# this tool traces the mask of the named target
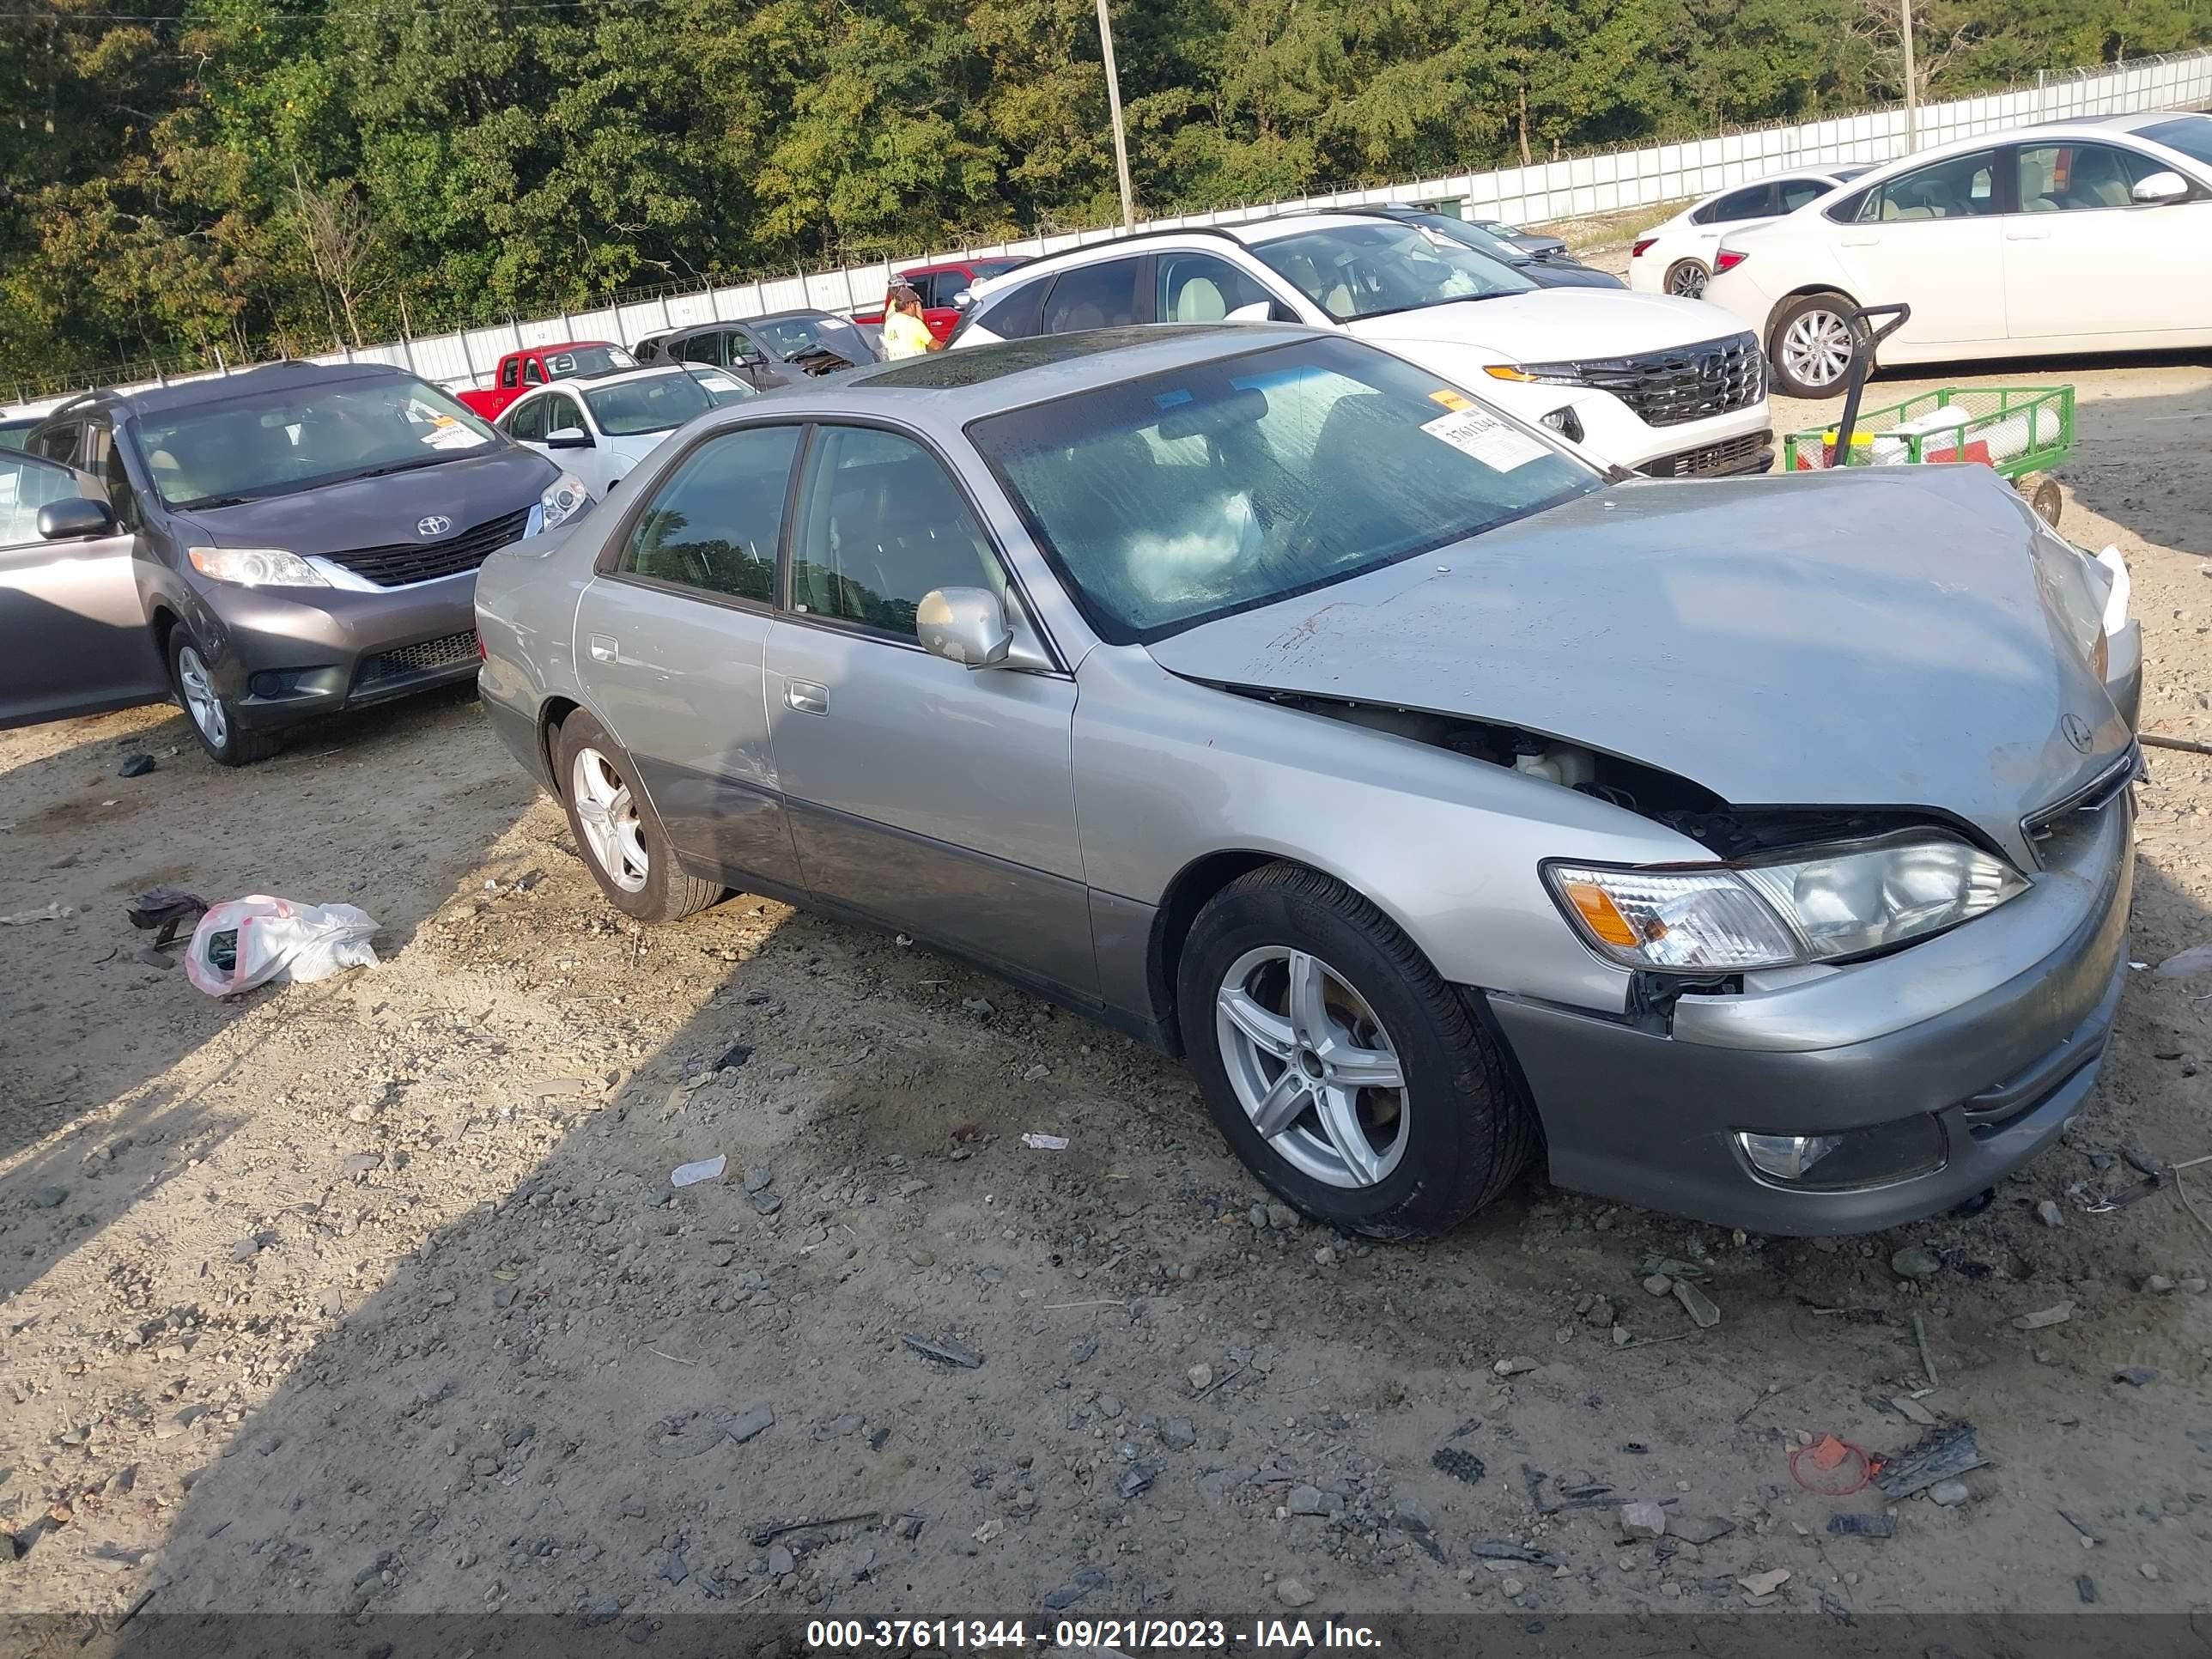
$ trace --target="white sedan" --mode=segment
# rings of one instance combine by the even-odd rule
[[[2212,270],[2212,114],[2153,112],[2058,121],[1942,146],[1873,171],[1800,212],[1723,240],[1706,296],[1749,323],[1765,342],[1778,389],[1799,398],[1822,398],[1842,391],[1851,363],[1853,307],[1905,302],[1911,319],[1881,347],[1885,365],[2212,346],[2212,308],[2204,292]]]
[[[494,423],[510,438],[556,459],[583,482],[595,499],[602,499],[672,430],[708,410],[757,395],[754,388],[722,369],[698,365],[676,365],[628,370],[599,376],[569,378],[537,388],[509,406]]]
[[[1724,235],[1760,226],[1780,216],[1790,214],[1868,170],[1864,167],[1811,167],[1706,195],[1632,242],[1627,285],[1637,291],[1701,297],[1711,276],[1714,253]]]

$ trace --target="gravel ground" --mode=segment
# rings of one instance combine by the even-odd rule
[[[672,929],[641,931],[599,900],[555,811],[510,766],[466,697],[443,696],[342,724],[246,772],[209,766],[167,708],[0,734],[0,917],[58,902],[76,914],[0,930],[0,1607],[89,1620],[149,1613],[564,1612],[649,1640],[658,1619],[694,1612],[1205,1616],[1468,1609],[1902,1611],[2184,1610],[2212,1603],[2211,1164],[2192,1172],[2198,1219],[2167,1192],[2112,1210],[2142,1163],[2212,1153],[2204,1011],[2212,977],[2134,980],[2102,1087],[2066,1142],[2004,1188],[1988,1212],[1839,1243],[1747,1238],[1553,1191],[1535,1177],[1447,1242],[1377,1249],[1297,1223],[1226,1155],[1179,1066],[921,951],[742,896]],[[2083,410],[2066,528],[2129,555],[2148,639],[2148,727],[2209,737],[2212,369],[2073,365]],[[216,1004],[145,951],[123,904],[154,884],[360,903],[381,922],[382,969]],[[2134,956],[2151,964],[2212,939],[2212,760],[2160,751],[2144,788]],[[1989,1461],[1936,1500],[1812,1492],[1874,1457],[1965,1423]],[[1701,1329],[1655,1272],[1703,1291],[1722,1317]],[[672,1192],[673,1165],[720,1155],[726,1176]],[[1886,1517],[1893,1537],[1838,1536],[1835,1516]]]

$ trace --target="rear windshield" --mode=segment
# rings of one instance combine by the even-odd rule
[[[1257,245],[1252,252],[1333,318],[1347,320],[1454,302],[1530,292],[1535,285],[1504,264],[1476,252],[1446,234],[1420,224],[1376,222],[1293,234]]]
[[[489,426],[444,391],[410,376],[380,375],[286,391],[275,389],[143,417],[135,423],[135,441],[161,500],[174,508],[204,507],[297,492],[353,478],[411,470],[476,454],[501,441]]]
[[[1146,642],[1214,617],[1287,598],[1466,538],[1596,488],[1595,474],[1545,441],[1402,360],[1349,339],[1323,336],[1128,380],[980,420],[967,428],[1098,633],[1115,643]]]
[[[635,435],[672,429],[710,410],[755,394],[752,387],[726,375],[702,370],[696,374],[681,373],[647,375],[586,392],[586,398],[601,432],[610,436]]]
[[[600,375],[636,367],[636,359],[628,351],[617,345],[601,344],[574,347],[544,354],[545,368],[553,378]]]
[[[752,322],[747,325],[781,360],[791,361],[814,352],[828,351],[854,365],[876,362],[878,359],[858,329],[849,323],[827,314],[815,317],[797,317]]]

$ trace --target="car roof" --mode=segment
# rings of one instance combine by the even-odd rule
[[[1328,331],[1283,325],[1209,323],[1128,325],[998,343],[850,369],[822,377],[811,386],[784,389],[775,395],[775,407],[792,416],[872,413],[923,416],[948,427],[1113,383],[1308,338],[1334,337]],[[725,412],[743,418],[763,405],[750,399]]]
[[[714,364],[686,364],[677,362],[652,362],[591,375],[574,375],[532,386],[515,401],[516,404],[544,392],[576,390],[587,391],[640,378],[686,374],[695,369],[730,378],[728,371]]]
[[[2080,137],[2087,131],[2131,136],[2172,120],[2189,118],[2194,112],[2150,111],[2060,118],[1972,136],[1932,146],[1871,167],[1851,183],[1882,182],[1921,164],[1946,160],[2000,146]]]
[[[158,414],[269,392],[288,392],[347,382],[392,377],[415,378],[391,365],[366,363],[327,365],[302,361],[288,361],[205,379],[139,390],[102,389],[57,407],[46,418],[58,416],[89,404],[119,407],[135,415]]]
[[[618,342],[603,338],[574,340],[517,348],[517,351],[506,354],[510,356],[520,353],[557,354],[575,349],[609,347],[619,349],[623,349]]]

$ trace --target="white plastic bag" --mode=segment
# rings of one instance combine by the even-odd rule
[[[307,905],[266,896],[252,896],[211,907],[197,924],[186,956],[185,966],[192,984],[210,996],[226,997],[267,982],[313,982],[356,966],[375,966],[379,959],[368,941],[379,926],[364,911],[348,904]],[[235,935],[228,945],[229,966],[218,963],[217,935]]]

